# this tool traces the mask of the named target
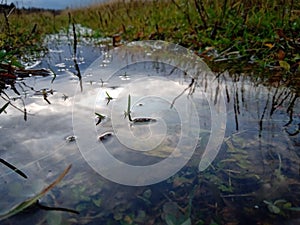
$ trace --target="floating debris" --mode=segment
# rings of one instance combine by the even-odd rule
[[[64,139],[69,143],[72,142],[75,142],[77,138],[76,136],[72,135],[68,136]]]
[[[152,118],[136,118],[132,120],[132,123],[137,124],[153,123],[157,122],[157,120]]]
[[[101,142],[106,140],[110,137],[112,137],[113,133],[114,132],[106,132],[104,133],[98,137],[98,140],[101,141]]]

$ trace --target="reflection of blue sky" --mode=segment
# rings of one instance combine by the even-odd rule
[[[86,6],[90,4],[95,3],[107,1],[108,0],[7,0],[7,4],[9,4],[13,2],[16,6],[20,8],[25,7],[25,8],[32,7],[39,8],[58,9],[63,9],[67,7],[75,7]]]

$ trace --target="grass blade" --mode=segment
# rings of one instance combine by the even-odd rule
[[[131,114],[131,109],[130,111],[131,105],[131,97],[129,93],[128,98],[127,113],[129,121],[133,122],[132,121]]]
[[[45,188],[39,193],[33,197],[28,199],[14,207],[6,213],[0,215],[0,221],[6,219],[19,213],[23,211],[29,207],[37,203],[40,198],[41,198],[48,192],[58,184],[65,176],[69,171],[71,169],[71,165],[69,165],[63,172],[55,181]]]
[[[75,214],[81,214],[78,211],[71,209],[59,207],[51,207],[43,205],[38,202],[37,201],[37,206],[41,209],[49,211],[60,211],[67,212]]]
[[[11,102],[7,102],[0,110],[0,114],[7,108],[10,103]]]
[[[24,178],[27,178],[27,176],[21,171],[13,165],[4,160],[5,159],[0,158],[0,162],[11,169]]]

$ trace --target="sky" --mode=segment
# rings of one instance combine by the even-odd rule
[[[13,3],[19,8],[26,7],[24,8],[33,7],[37,8],[56,9],[64,9],[67,7],[75,7],[86,6],[90,4],[98,2],[103,2],[108,0],[0,0],[0,3],[6,3],[8,4]]]

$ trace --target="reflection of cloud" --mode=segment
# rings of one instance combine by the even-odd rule
[[[63,0],[65,1],[57,0],[47,0],[49,1],[41,0],[7,0],[7,4],[13,3],[18,7],[20,8],[25,7],[25,8],[32,7],[38,8],[57,9],[63,9],[69,7],[77,7],[89,5],[89,4],[94,3],[100,2],[104,2],[107,0]]]

